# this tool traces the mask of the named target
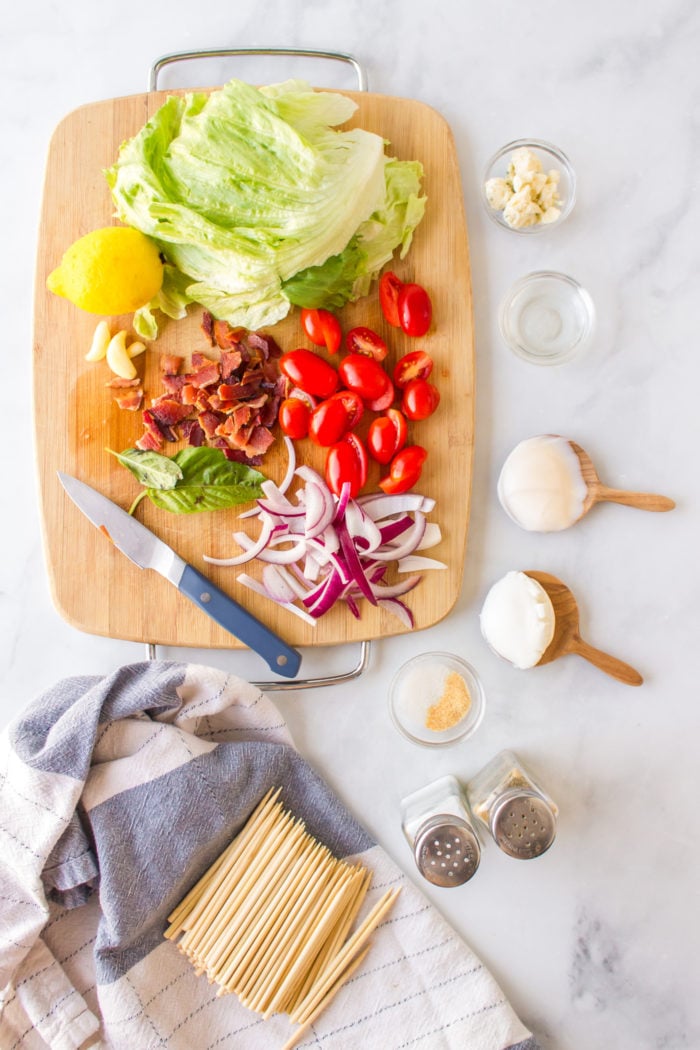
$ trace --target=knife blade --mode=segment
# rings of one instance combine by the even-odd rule
[[[94,526],[107,534],[117,548],[141,569],[153,569],[159,573],[217,623],[262,657],[273,671],[287,678],[295,677],[300,667],[301,655],[247,610],[213,584],[210,580],[182,558],[169,546],[144,525],[116,504],[84,482],[62,472],[57,472],[60,481],[69,497]]]

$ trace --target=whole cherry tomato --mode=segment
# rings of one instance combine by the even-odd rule
[[[399,295],[403,286],[403,282],[392,272],[386,272],[381,277],[379,283],[379,293],[380,305],[385,318],[390,325],[397,328],[401,327],[398,305]]]
[[[395,385],[402,389],[414,378],[428,379],[432,371],[433,365],[432,359],[425,351],[417,350],[405,354],[397,363],[393,372],[393,378]]]
[[[304,348],[300,348],[284,354],[279,358],[279,367],[283,374],[306,393],[324,398],[328,397],[338,388],[338,374],[332,366],[312,351]]]
[[[407,426],[405,418],[397,409],[389,408],[385,415],[379,416],[372,420],[369,429],[367,439],[368,451],[376,461],[384,465],[388,464],[394,456],[405,444],[407,433]]]
[[[344,385],[349,389],[357,393],[365,401],[371,402],[385,394],[387,389],[387,383],[391,384],[389,377],[380,364],[364,354],[353,353],[346,356],[342,359],[338,367],[338,373]]]
[[[419,337],[425,335],[430,327],[432,316],[432,305],[428,294],[422,286],[414,283],[408,283],[403,285],[399,293],[397,306],[400,325],[405,334],[414,337]]]
[[[348,429],[349,416],[341,400],[330,398],[320,402],[310,414],[308,435],[314,443],[323,447],[328,447],[339,441]]]
[[[369,328],[360,326],[349,330],[346,335],[346,346],[351,353],[363,353],[381,362],[386,356],[388,351],[386,343],[378,334]]]
[[[282,431],[289,437],[295,440],[307,437],[309,429],[309,421],[311,412],[309,404],[297,397],[289,397],[282,401],[279,408],[278,418]]]
[[[368,460],[366,448],[360,438],[355,433],[348,433],[341,440],[330,447],[327,454],[325,468],[326,481],[332,492],[339,496],[344,483],[348,482],[350,486],[350,495],[354,498],[367,480]]]
[[[302,308],[301,314],[302,325],[309,339],[317,346],[325,346],[330,354],[334,354],[339,350],[342,339],[342,333],[339,321],[335,315],[324,309],[316,309]]]
[[[427,456],[427,452],[423,447],[415,445],[405,447],[397,453],[391,461],[389,475],[378,483],[386,494],[395,494],[407,491],[415,485],[420,478],[423,464]]]
[[[440,394],[436,386],[423,379],[417,378],[412,380],[404,387],[401,408],[404,414],[409,420],[415,421],[427,418],[437,409],[440,399]]]

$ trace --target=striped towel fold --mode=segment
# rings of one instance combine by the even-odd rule
[[[298,1046],[345,1050],[538,1050],[491,975],[440,915],[348,812],[296,750],[278,709],[256,687],[224,672],[199,665],[157,661],[124,666],[109,677],[74,677],[61,682],[31,705],[0,736],[0,1044],[3,1050],[72,1050],[89,1046],[129,1050],[274,1050],[282,1046],[294,1030],[284,1014],[264,1020],[199,976],[176,946],[163,937],[169,913],[225,848],[270,786],[282,786],[284,804],[338,857],[360,861],[374,873],[365,906],[368,910],[390,886],[403,886],[397,903],[373,935],[370,954],[300,1041]]]

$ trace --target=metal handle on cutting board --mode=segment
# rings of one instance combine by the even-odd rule
[[[159,71],[166,66],[175,62],[215,57],[226,57],[260,55],[272,55],[313,57],[340,61],[352,65],[357,76],[359,91],[367,91],[367,76],[364,69],[353,56],[345,53],[291,48],[243,48],[239,49],[218,49],[172,53],[162,56],[153,63],[149,74],[148,91],[156,91]],[[371,645],[370,641],[361,641],[360,654],[357,664],[349,671],[334,675],[308,679],[286,680],[277,680],[251,683],[259,688],[269,691],[283,691],[322,687],[347,682],[359,677],[366,669],[369,663]],[[156,644],[147,643],[148,660],[156,659]]]
[[[293,48],[230,48],[170,53],[160,57],[153,64],[149,74],[148,91],[157,91],[158,75],[161,69],[170,64],[181,61],[220,57],[251,56],[293,56],[319,58],[340,61],[351,65],[356,73],[359,91],[367,91],[367,76],[365,70],[352,55],[340,52]]]

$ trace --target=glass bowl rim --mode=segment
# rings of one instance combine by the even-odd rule
[[[482,204],[490,220],[503,229],[519,234],[534,234],[559,227],[572,212],[576,199],[576,175],[575,170],[567,154],[556,145],[546,140],[519,138],[504,145],[491,156],[484,169],[480,187]],[[493,167],[506,155],[524,147],[534,149],[550,155],[561,165],[567,176],[569,189],[559,217],[553,223],[537,223],[530,226],[514,227],[505,222],[500,211],[491,207],[486,196],[485,186],[492,173]]]
[[[564,272],[549,270],[536,270],[522,276],[513,283],[503,297],[498,314],[499,327],[502,338],[510,350],[525,361],[541,366],[560,364],[569,360],[581,349],[590,338],[595,325],[595,305],[589,292],[579,281]],[[586,326],[576,341],[566,351],[547,357],[543,357],[531,354],[510,339],[505,321],[510,305],[517,294],[529,285],[535,284],[544,279],[554,280],[567,284],[574,291],[585,309]]]
[[[421,747],[434,748],[444,748],[458,743],[473,735],[482,722],[485,713],[486,699],[484,688],[480,678],[474,666],[461,656],[444,650],[429,650],[415,655],[401,664],[394,674],[389,686],[388,703],[390,715],[395,728],[407,740]],[[469,710],[463,720],[464,726],[458,733],[446,740],[430,740],[417,736],[403,725],[396,711],[396,691],[398,682],[407,669],[430,660],[439,663],[440,659],[457,665],[464,673],[472,702]]]

